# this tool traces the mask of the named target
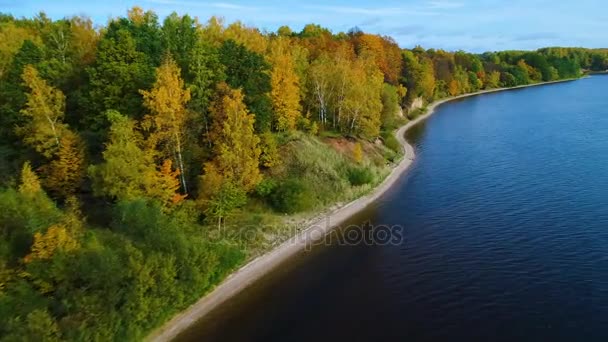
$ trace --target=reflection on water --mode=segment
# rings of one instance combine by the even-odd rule
[[[310,252],[300,254],[199,322],[179,337],[178,341],[296,341],[463,340],[480,339],[499,340],[604,341],[608,339],[608,140],[608,99],[605,95],[608,78],[600,76],[574,82],[485,95],[455,102],[439,108],[437,114],[408,132],[407,137],[416,147],[417,158],[409,174],[401,179],[382,199],[351,219],[349,224],[398,225],[403,227],[404,240],[401,244],[316,247]]]

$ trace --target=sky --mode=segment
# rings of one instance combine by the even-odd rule
[[[41,11],[54,19],[81,14],[91,17],[96,24],[103,25],[112,17],[124,16],[129,8],[137,6],[154,11],[162,18],[173,11],[197,17],[203,22],[213,15],[225,18],[227,23],[239,20],[246,24],[268,31],[274,31],[282,25],[288,25],[296,32],[309,23],[315,23],[328,28],[335,33],[357,27],[366,32],[392,36],[404,48],[410,48],[420,45],[426,48],[480,52],[512,49],[531,50],[548,46],[571,46],[595,48],[608,47],[608,2],[604,0],[406,0],[399,1],[389,0],[368,1],[358,0],[343,1],[295,0],[248,1],[236,0],[199,1],[191,0],[150,0],[128,1],[106,0],[43,0],[0,0],[0,12],[29,17]]]

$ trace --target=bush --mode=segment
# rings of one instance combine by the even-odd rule
[[[390,133],[389,135],[388,133],[384,139],[384,145],[391,150],[399,154],[403,152],[402,147],[398,140],[397,139],[394,134]]]
[[[359,168],[353,168],[349,169],[348,175],[348,179],[352,186],[359,186],[367,184],[372,183],[374,179],[374,175],[370,169],[366,167]]]
[[[420,116],[427,112],[427,108],[425,107],[423,108],[416,109],[407,113],[407,117],[410,121],[415,119]]]
[[[265,178],[255,187],[255,192],[258,196],[262,198],[266,198],[271,195],[273,191],[277,188],[277,182],[273,179],[269,178]]]
[[[311,209],[314,205],[314,195],[308,186],[298,179],[288,179],[278,186],[271,196],[271,204],[273,208],[280,212],[290,214]]]

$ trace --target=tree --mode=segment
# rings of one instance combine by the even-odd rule
[[[459,94],[460,92],[460,88],[458,80],[454,79],[449,82],[448,89],[449,93],[451,96],[455,96]]]
[[[151,154],[145,152],[143,138],[135,129],[136,122],[115,111],[109,111],[107,115],[111,125],[109,132],[109,141],[103,154],[104,162],[98,165],[89,166],[88,172],[93,181],[93,191],[98,196],[106,196],[121,200],[132,200],[140,198],[150,198],[155,199],[168,206],[178,202],[184,197],[176,193],[179,186],[178,172],[172,170],[170,160],[165,160],[158,171]]]
[[[212,198],[207,202],[207,206],[205,213],[208,217],[217,218],[218,228],[221,228],[222,223],[232,210],[242,206],[246,203],[247,199],[246,194],[242,188],[240,188],[231,182],[222,182],[219,186],[219,188]],[[210,169],[206,170],[212,174],[215,172]]]
[[[25,84],[31,91],[26,95],[27,99],[25,108],[20,112],[30,120],[23,126],[18,128],[17,133],[23,137],[24,142],[32,147],[38,152],[48,158],[52,157],[55,152],[60,145],[60,138],[67,127],[62,121],[64,116],[65,102],[65,97],[62,92],[48,85],[45,80],[40,78],[36,69],[31,66],[26,66],[23,73],[23,79]]]
[[[359,59],[353,65],[344,99],[344,111],[345,115],[344,122],[342,126],[343,130],[352,134],[358,134],[365,138],[373,138],[379,135],[381,121],[380,117],[382,109],[381,95],[383,80],[383,75],[371,59]]]
[[[185,80],[189,83],[189,87],[191,94],[191,99],[188,105],[191,110],[198,114],[203,127],[206,139],[209,132],[211,122],[209,116],[208,109],[218,83],[226,79],[225,70],[225,66],[221,63],[218,48],[200,38],[190,52],[188,72]]]
[[[82,106],[90,107],[88,115],[82,118],[82,125],[94,131],[106,130],[109,125],[106,119],[105,112],[111,108],[134,118],[141,118],[143,111],[140,89],[149,89],[154,81],[154,68],[146,54],[137,50],[137,44],[135,40],[127,29],[119,29],[111,35],[105,35],[98,46],[95,64],[88,70],[90,82],[89,102]]]
[[[100,38],[94,27],[92,20],[86,17],[75,16],[69,20],[70,26],[70,33],[71,37],[69,49],[74,63],[82,68],[93,64],[98,43]]]
[[[18,189],[20,193],[26,196],[33,196],[39,194],[42,190],[40,182],[38,177],[32,169],[30,162],[25,162],[22,168],[21,175],[21,183]]]
[[[231,194],[238,190],[246,193],[254,189],[261,180],[261,174],[259,168],[259,163],[261,151],[259,146],[260,140],[254,130],[254,117],[248,111],[243,101],[244,96],[240,90],[234,90],[225,84],[219,84],[218,89],[218,94],[212,105],[211,110],[213,121],[211,136],[214,145],[213,149],[214,155],[211,161],[205,163],[201,189],[201,199],[208,204],[211,201],[225,195],[222,191],[227,191]]]
[[[62,341],[59,327],[56,322],[47,310],[35,309],[28,313],[24,318],[18,316],[11,324],[13,329],[9,329],[10,333],[2,337],[7,341],[23,341],[56,342]]]
[[[309,106],[318,113],[318,121],[323,127],[327,124],[329,116],[329,106],[333,99],[334,91],[334,85],[331,81],[331,75],[334,70],[331,61],[327,55],[323,55],[311,63],[308,80],[310,89],[309,94],[312,99],[309,100],[310,105]]]
[[[106,35],[110,36],[116,31],[124,29],[128,30],[135,41],[137,50],[141,52],[148,57],[152,66],[156,66],[160,64],[163,51],[162,40],[162,35],[157,15],[152,11],[149,10],[144,12],[142,8],[135,6],[128,11],[127,18],[120,18],[109,23]]]
[[[179,203],[187,197],[187,195],[183,195],[179,193],[180,185],[180,170],[173,170],[171,159],[166,159],[156,173],[154,184],[149,190],[148,196],[160,199],[164,201],[163,204],[168,207],[172,206]]]
[[[267,49],[267,39],[256,27],[248,27],[240,21],[237,21],[230,24],[223,33],[226,39],[235,41],[236,43],[244,46],[248,50],[262,55]]]
[[[497,88],[500,86],[500,76],[501,76],[499,71],[494,71],[486,75],[486,80],[485,85],[486,89],[490,89]]]
[[[3,78],[10,69],[14,56],[21,48],[25,41],[29,41],[34,44],[40,43],[40,39],[36,36],[34,31],[30,28],[19,26],[12,22],[6,22],[4,23],[0,23],[0,78]]]
[[[151,155],[145,153],[142,147],[143,139],[135,130],[135,122],[115,111],[108,111],[106,114],[111,124],[105,151],[103,151],[103,164],[89,166],[88,173],[92,179],[94,193],[98,196],[106,196],[115,198],[119,200],[128,200],[143,197],[148,193],[148,189],[154,185],[155,166]]]
[[[277,30],[277,34],[278,36],[289,37],[293,35],[293,32],[289,26],[284,26],[286,25],[279,27]]]
[[[29,263],[35,260],[44,260],[51,259],[57,250],[68,252],[78,249],[80,245],[77,239],[73,236],[73,232],[70,232],[70,229],[63,224],[57,224],[50,227],[43,233],[38,232],[34,234],[34,241],[30,253],[24,258],[24,262]]]
[[[23,123],[23,116],[19,114],[27,101],[26,94],[27,88],[23,83],[22,77],[24,70],[27,65],[38,65],[41,61],[43,57],[43,52],[37,44],[30,40],[25,40],[14,56],[0,83],[0,111],[3,113],[0,116],[0,141],[7,145],[13,143],[16,139],[14,127]]]
[[[382,105],[381,124],[384,129],[393,129],[395,126],[395,122],[397,114],[399,110],[399,102],[400,98],[397,92],[397,88],[389,84],[384,83],[382,89],[381,99],[382,101]]]
[[[28,65],[24,70],[23,77],[24,82],[31,91],[26,95],[27,102],[22,114],[29,119],[24,126],[18,128],[17,132],[24,137],[23,141],[45,157],[50,162],[41,168],[44,175],[44,184],[51,191],[61,197],[72,195],[80,187],[84,174],[84,146],[79,137],[68,129],[67,125],[63,123],[65,104],[65,97],[62,92],[48,85],[45,80],[40,78],[36,69]]]
[[[358,142],[354,145],[352,153],[353,160],[357,163],[360,164],[363,162],[363,157],[364,155],[362,146],[360,142]]]
[[[274,114],[274,127],[280,131],[291,131],[295,130],[297,122],[301,115],[299,79],[296,73],[294,59],[290,52],[291,47],[287,38],[277,38],[271,42],[270,55],[270,61],[272,66],[271,79],[271,97]]]
[[[261,166],[267,168],[271,168],[277,166],[281,164],[281,157],[279,153],[277,140],[274,135],[270,132],[265,132],[260,135],[260,145],[261,149],[260,162]]]
[[[76,134],[66,129],[60,140],[60,144],[52,160],[41,168],[45,176],[44,181],[45,186],[53,193],[63,198],[74,195],[77,189],[81,186],[85,173],[85,155],[83,142]]]
[[[359,56],[366,55],[371,56],[374,60],[378,68],[380,69],[384,76],[384,81],[393,85],[397,84],[398,78],[401,73],[401,69],[402,65],[401,60],[401,50],[397,44],[390,38],[376,35],[361,33],[362,34],[355,35],[354,44]]]
[[[171,54],[182,71],[185,75],[189,73],[190,59],[189,61],[190,54],[199,40],[197,29],[198,24],[197,20],[185,15],[180,17],[173,11],[164,21],[161,30],[161,35],[163,50]]]
[[[255,52],[248,49],[243,45],[237,43],[233,40],[227,40],[222,45],[220,49],[220,61],[225,66],[226,74],[226,83],[235,89],[241,88],[244,94],[244,100],[247,107],[255,116],[256,132],[262,132],[270,129],[272,120],[272,104],[268,93],[272,90],[269,76],[270,66],[261,54]]]
[[[145,117],[142,125],[149,135],[148,140],[151,147],[160,149],[161,159],[175,158],[179,173],[183,190],[187,194],[188,190],[185,176],[183,156],[183,138],[187,116],[186,115],[186,105],[190,98],[190,91],[186,89],[180,75],[180,69],[171,57],[167,57],[163,63],[157,70],[157,79],[151,91],[140,91],[144,98],[144,104],[151,113]]]
[[[415,98],[420,97],[426,100],[430,100],[433,98],[435,91],[435,78],[432,61],[430,59],[423,56],[419,56],[410,51],[405,50],[402,54],[403,62],[402,77],[401,81],[408,90],[405,100],[406,104],[409,104],[413,102]]]

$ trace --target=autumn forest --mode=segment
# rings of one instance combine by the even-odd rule
[[[0,14],[0,337],[5,341],[138,340],[201,297],[236,268],[288,238],[295,227],[320,212],[363,195],[382,181],[402,155],[402,148],[394,136],[395,129],[424,112],[426,105],[437,99],[484,90],[580,77],[587,72],[608,70],[608,51],[577,48],[545,48],[535,51],[508,51],[477,54],[429,49],[402,49],[389,37],[365,33],[356,28],[338,34],[311,23],[297,33],[285,26],[271,33],[236,22],[228,24],[215,17],[203,22],[190,16],[173,14],[161,20],[154,12],[134,8],[124,17],[112,19],[103,27],[95,27],[89,18],[75,16],[55,21],[42,14],[30,19]]]

